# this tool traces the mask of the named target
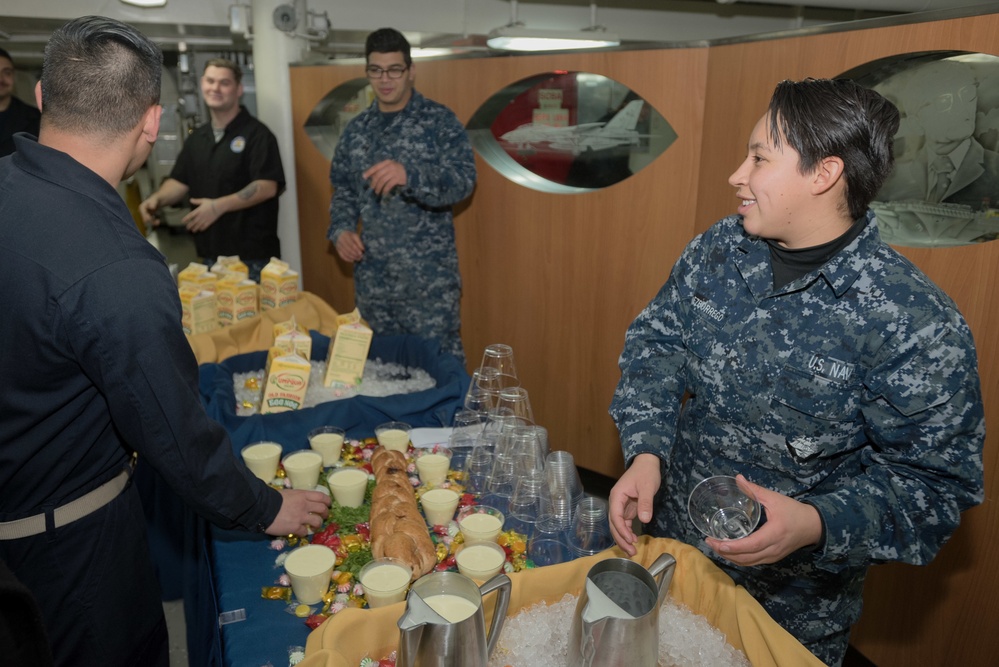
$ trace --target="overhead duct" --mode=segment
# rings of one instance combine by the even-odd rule
[[[730,5],[743,4],[782,5],[786,6],[840,9],[846,9],[907,13],[960,8],[967,8],[984,5],[995,5],[994,0],[716,0],[720,4]]]

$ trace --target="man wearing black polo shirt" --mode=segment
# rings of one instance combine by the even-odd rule
[[[282,535],[318,528],[328,512],[328,497],[316,491],[276,490],[255,477],[239,460],[223,427],[207,417],[199,398],[197,362],[180,326],[181,310],[177,290],[162,255],[139,233],[116,185],[143,165],[159,132],[162,55],[157,46],[128,25],[103,17],[82,17],[55,31],[48,44],[36,97],[42,112],[39,138],[18,134],[15,154],[0,161],[0,282],[4,287],[0,355],[0,559],[37,599],[56,666],[165,666],[169,663],[166,627],[137,488],[131,481],[132,462],[152,466],[189,505],[218,526]],[[12,664],[10,654],[0,645],[0,664]]]
[[[251,278],[258,281],[260,271],[272,257],[280,257],[280,244],[277,234],[278,198],[286,185],[277,140],[267,127],[252,116],[239,102],[243,92],[241,68],[234,62],[224,59],[211,59],[206,65],[201,81],[201,90],[212,121],[195,130],[186,141],[171,173],[156,192],[140,204],[140,212],[146,224],[159,225],[158,208],[176,204],[189,196],[192,209],[183,219],[187,229],[194,235],[197,254],[211,265],[218,256],[238,255],[249,267]]]

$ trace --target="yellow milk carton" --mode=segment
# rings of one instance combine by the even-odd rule
[[[178,287],[195,286],[199,286],[197,278],[208,271],[207,265],[196,262],[191,262],[188,266],[181,270],[177,275]]]
[[[210,269],[211,273],[215,274],[220,278],[230,278],[240,280],[247,280],[249,277],[249,271],[248,267],[238,256],[219,256]]]
[[[199,334],[213,331],[218,328],[216,297],[214,292],[202,290],[197,287],[180,287],[179,292],[182,309],[182,328],[186,334]]]
[[[310,334],[301,332],[297,329],[292,329],[281,334],[275,337],[274,346],[282,350],[287,354],[296,354],[307,360],[311,358],[311,352],[312,340]]]
[[[300,409],[304,404],[308,387],[311,368],[310,362],[294,354],[274,356],[269,362],[267,376],[260,407],[260,414],[277,413]]]
[[[354,386],[361,383],[373,332],[361,319],[360,312],[356,308],[351,312],[337,317],[337,326],[333,334],[328,352],[326,369],[324,377],[324,386],[329,387],[335,384]]]
[[[290,269],[288,263],[276,258],[271,258],[270,262],[261,270],[260,284],[261,288],[261,310],[264,311],[289,305],[297,301],[298,295],[298,272]]]
[[[247,279],[241,279],[234,272],[219,279],[216,288],[218,321],[221,327],[229,326],[245,319],[254,317],[259,313],[258,298],[258,286],[254,281]]]

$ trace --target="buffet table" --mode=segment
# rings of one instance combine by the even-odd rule
[[[263,368],[267,352],[253,352],[230,357],[219,363],[200,366],[202,400],[209,414],[227,428],[237,457],[242,446],[265,439],[282,443],[285,452],[309,448],[307,433],[318,425],[337,425],[345,430],[349,440],[373,437],[375,425],[396,419],[417,427],[439,427],[449,425],[456,410],[460,407],[469,379],[460,361],[452,355],[440,353],[438,344],[413,336],[374,337],[368,358],[426,370],[437,383],[433,389],[402,395],[379,398],[361,396],[325,403],[298,411],[267,415],[237,416],[232,374]],[[261,588],[273,585],[283,570],[273,564],[279,553],[269,548],[270,538],[237,531],[224,531],[203,524],[197,531],[202,537],[197,575],[185,577],[196,584],[185,589],[185,609],[187,613],[189,657],[192,665],[275,666],[287,664],[290,647],[303,646],[309,631],[303,620],[287,612],[284,603],[261,599]],[[314,360],[322,360],[327,352],[329,338],[312,330]],[[246,619],[219,626],[219,613],[245,610]]]

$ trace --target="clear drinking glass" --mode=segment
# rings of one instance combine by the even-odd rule
[[[738,539],[747,536],[755,530],[761,517],[761,507],[755,497],[745,493],[738,487],[735,477],[727,476],[712,476],[698,483],[692,491],[688,501],[688,512],[695,526],[706,536],[726,540]]]
[[[501,374],[517,377],[517,372],[514,360],[513,348],[505,344],[492,344],[485,347],[479,369],[494,368]]]

